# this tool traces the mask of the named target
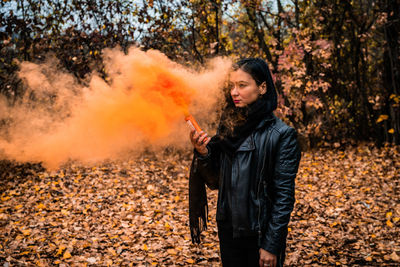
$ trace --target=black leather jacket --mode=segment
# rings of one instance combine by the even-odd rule
[[[258,235],[260,247],[276,255],[283,251],[286,244],[287,228],[295,200],[295,179],[300,159],[300,152],[298,144],[296,131],[273,115],[260,122],[254,131],[241,145],[232,158],[221,152],[209,148],[209,154],[204,157],[197,155],[196,171],[200,172],[208,187],[212,189],[219,189],[217,213],[217,220],[223,221],[228,217],[232,224],[234,236],[243,236]],[[230,185],[225,184],[230,180]]]

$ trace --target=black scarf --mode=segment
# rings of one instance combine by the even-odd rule
[[[277,106],[277,95],[271,79],[268,85],[267,93],[263,95],[252,104],[245,108],[236,108],[230,98],[227,99],[228,104],[223,111],[217,133],[212,139],[208,145],[211,151],[221,151],[231,157],[233,157],[236,151],[243,142],[255,129],[260,122],[270,116]],[[189,179],[189,219],[192,241],[194,243],[200,243],[200,232],[206,229],[206,224],[208,215],[208,211],[206,191],[204,180],[196,169],[197,160],[195,155],[192,162]]]
[[[269,116],[276,107],[276,101],[271,101],[264,95],[247,107],[243,108],[236,108],[232,103],[228,103],[222,114],[216,137],[214,136],[210,146],[218,145],[226,154],[232,157],[236,151],[248,136],[252,133],[262,120]]]

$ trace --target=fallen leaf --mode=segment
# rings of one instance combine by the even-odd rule
[[[69,250],[65,251],[63,255],[63,259],[68,259],[72,257],[69,251],[67,251]]]

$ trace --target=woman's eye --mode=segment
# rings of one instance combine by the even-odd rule
[[[239,84],[239,87],[242,88],[246,86],[246,84]]]

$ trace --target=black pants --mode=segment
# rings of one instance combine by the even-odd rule
[[[259,267],[259,251],[258,240],[257,236],[245,237],[233,238],[233,229],[229,224],[218,222],[218,234],[220,243],[220,247],[221,259],[223,267]],[[285,256],[284,252],[278,255],[277,262],[277,266],[283,266]]]

